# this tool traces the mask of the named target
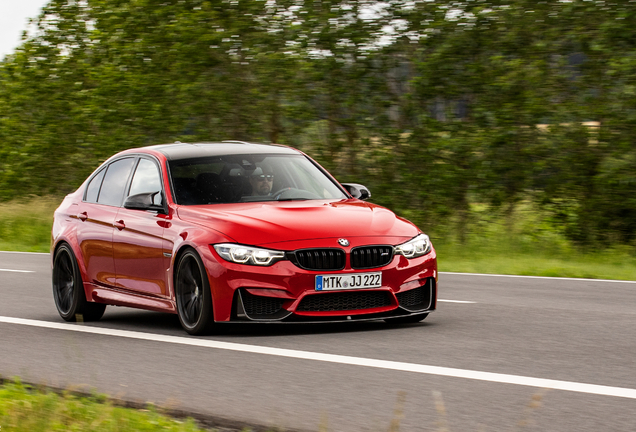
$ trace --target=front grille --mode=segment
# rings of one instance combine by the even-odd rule
[[[431,293],[429,288],[430,282],[425,285],[408,291],[397,293],[396,296],[400,306],[410,310],[419,310],[428,309],[430,306]]]
[[[351,267],[355,269],[366,269],[384,266],[391,262],[393,255],[393,247],[389,246],[365,246],[363,247],[358,247],[351,250],[350,261],[351,259]]]
[[[265,297],[252,295],[245,291],[241,291],[241,298],[243,302],[243,306],[246,314],[250,316],[273,315],[281,311],[284,300],[279,298]]]
[[[356,292],[329,293],[314,295],[309,295],[303,298],[296,310],[302,312],[317,312],[338,311],[368,309],[388,306],[392,305],[391,296],[387,291],[360,291]]]
[[[291,261],[296,265],[307,270],[326,270],[330,271],[343,269],[345,265],[345,252],[340,249],[326,248],[324,249],[310,249],[298,250],[291,253]]]

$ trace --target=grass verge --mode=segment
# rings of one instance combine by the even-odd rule
[[[627,280],[636,280],[636,255],[633,247],[623,246],[600,250],[582,251],[576,248],[546,221],[546,217],[527,204],[522,204],[515,210],[513,223],[506,224],[501,214],[493,213],[487,207],[477,205],[472,209],[473,219],[469,228],[466,243],[460,244],[454,240],[452,231],[448,230],[443,235],[431,236],[438,253],[439,271],[583,278]],[[0,204],[0,250],[36,252],[48,252],[53,213],[61,200],[57,198],[32,198],[24,201],[16,201]]]
[[[506,248],[489,253],[483,248],[441,243],[436,246],[438,254],[438,263],[439,271],[444,272],[478,273],[558,277],[621,280],[636,280],[636,258],[625,251],[617,250],[598,251],[594,254],[572,253],[549,253],[545,251],[527,252],[517,252],[513,250],[506,253]]]
[[[462,245],[454,239],[453,233],[448,232],[433,241],[438,253],[438,265],[440,271],[457,272],[580,278],[624,280],[636,280],[636,247],[625,245],[618,245],[601,249],[597,248],[583,249],[572,244],[555,226],[548,215],[539,211],[528,202],[520,203],[508,219],[486,206],[475,204],[471,210],[472,218],[465,241]]]
[[[0,250],[22,251],[29,252],[45,252],[49,251],[54,210],[59,206],[61,199],[46,197],[48,198],[31,198],[27,200],[0,203],[0,246]]]
[[[36,389],[17,380],[5,382],[0,388],[0,424],[3,432],[35,432],[76,431],[133,432],[142,431],[203,432],[192,419],[179,420],[162,415],[150,404],[144,411],[116,406],[106,397],[101,395],[87,396],[77,395],[67,391],[60,394],[44,388]]]

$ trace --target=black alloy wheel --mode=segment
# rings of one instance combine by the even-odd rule
[[[214,323],[211,294],[210,287],[206,271],[200,258],[194,250],[187,250],[179,259],[177,265],[175,275],[175,295],[176,299],[178,316],[182,326],[189,334],[196,335],[202,335],[209,332]]]
[[[402,317],[388,319],[384,320],[389,324],[411,324],[420,322],[424,320],[428,315],[428,313],[424,314],[422,314],[406,316]]]
[[[105,311],[106,305],[104,304],[88,302],[86,299],[83,285],[79,269],[74,255],[69,245],[63,243],[57,250],[55,254],[53,264],[52,283],[54,298],[57,310],[62,318],[67,321],[90,321],[99,320]]]

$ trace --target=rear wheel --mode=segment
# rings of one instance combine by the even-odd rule
[[[179,259],[176,267],[175,278],[175,295],[176,299],[178,316],[182,326],[189,334],[200,335],[208,333],[211,329],[214,323],[211,294],[210,288],[206,271],[200,258],[194,250],[187,250]]]
[[[63,244],[56,251],[53,263],[52,283],[54,298],[57,310],[62,318],[67,321],[92,321],[99,320],[105,311],[106,305],[98,303],[91,303],[86,300],[85,293],[78,265],[70,246]]]
[[[417,323],[422,321],[428,316],[428,312],[427,314],[423,314],[407,316],[403,317],[388,319],[384,320],[388,323],[391,324],[406,324]]]

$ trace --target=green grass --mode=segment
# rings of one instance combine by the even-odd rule
[[[472,209],[472,219],[465,244],[461,245],[454,238],[453,231],[446,226],[444,231],[431,236],[438,253],[439,271],[565,277],[636,280],[636,248],[628,246],[583,251],[575,247],[551,225],[547,217],[527,203],[522,203],[515,211],[510,223],[506,224],[502,216],[483,205],[474,205]],[[33,198],[23,201],[0,204],[0,250],[39,252],[48,252],[53,212],[62,200],[58,198]]]
[[[527,203],[521,203],[512,215],[511,222],[506,223],[504,218],[487,207],[478,205],[472,206],[473,218],[465,244],[460,244],[447,233],[441,238],[432,238],[438,254],[438,266],[440,271],[457,272],[583,278],[626,280],[636,280],[636,248],[624,245],[601,249],[597,248],[582,250],[571,243],[551,224],[547,215],[543,214]]]
[[[163,415],[150,405],[144,411],[116,406],[104,396],[97,395],[88,397],[76,395],[70,392],[57,393],[46,389],[36,389],[17,380],[0,386],[0,424],[2,432],[40,432],[69,431],[129,432],[144,431],[203,432],[192,419],[180,421]]]
[[[471,246],[462,247],[456,244],[442,244],[436,245],[439,271],[477,273],[562,277],[623,280],[636,280],[636,258],[625,251],[617,250],[598,251],[594,254],[572,253],[565,253],[557,254],[539,250],[533,252],[516,252],[505,247],[499,250],[491,251],[486,248]]]
[[[35,252],[48,252],[50,247],[53,213],[62,200],[48,197],[46,198],[31,198],[27,200],[0,203],[0,250]]]

